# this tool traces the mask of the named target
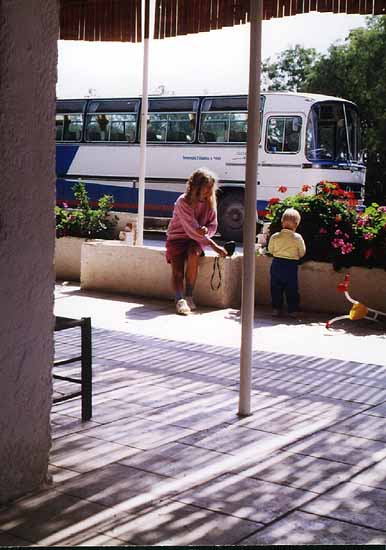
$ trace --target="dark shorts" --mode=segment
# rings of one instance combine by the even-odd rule
[[[171,263],[173,259],[182,257],[185,259],[187,256],[189,248],[194,244],[197,248],[200,256],[204,256],[204,252],[201,248],[199,244],[195,241],[191,239],[177,239],[173,240],[166,240],[166,259],[167,263]]]

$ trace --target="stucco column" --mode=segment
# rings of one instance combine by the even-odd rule
[[[53,264],[54,240],[55,158],[54,129],[58,23],[58,8],[56,0],[1,0],[0,6],[0,266],[0,503],[5,502],[40,486],[46,479],[51,438],[50,433],[50,412],[52,396],[51,368],[53,356],[53,291],[54,275]]]

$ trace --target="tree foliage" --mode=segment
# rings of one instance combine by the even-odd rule
[[[298,91],[302,90],[305,82],[315,64],[320,57],[314,48],[304,48],[298,44],[281,53],[276,59],[267,58],[262,64],[263,82],[263,87],[269,91],[277,91],[281,90]]]
[[[298,45],[286,50],[273,63],[269,58],[263,65],[264,78],[268,85],[269,90],[285,89],[289,90],[319,93],[341,97],[352,101],[358,105],[362,123],[363,148],[367,151],[368,159],[367,181],[368,203],[374,200],[385,203],[386,195],[386,16],[367,17],[366,27],[352,30],[344,42],[333,44],[325,55],[319,55],[313,50],[305,49]]]

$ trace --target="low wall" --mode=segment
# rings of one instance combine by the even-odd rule
[[[86,239],[75,237],[64,237],[56,239],[55,248],[55,257],[54,261],[56,278],[61,280],[80,281],[81,256],[81,248]]]
[[[81,288],[114,292],[165,299],[172,299],[174,295],[171,283],[171,267],[166,263],[164,250],[149,247],[131,246],[123,242],[111,241],[86,241],[82,247],[81,274]],[[199,272],[194,297],[197,304],[222,308],[240,305],[242,257],[219,258],[219,272],[215,271],[213,290],[211,286],[211,280],[214,264],[214,256],[200,257]],[[216,289],[218,282],[221,286]]]
[[[81,288],[166,299],[172,299],[171,270],[165,259],[165,250],[152,247],[131,246],[122,241],[84,240],[67,237],[57,240],[55,259],[56,278],[62,280],[81,280]],[[335,272],[331,264],[311,261],[303,264],[299,267],[299,285],[302,309],[306,311],[316,311],[330,313],[347,313],[351,307],[344,295],[337,291],[337,286],[343,279],[346,272],[351,275],[349,292],[353,298],[371,308],[386,312],[386,271],[379,269],[371,269],[360,267],[354,267]],[[218,290],[211,289],[211,280],[214,264],[214,256],[207,256],[200,259],[199,273],[195,293],[195,299],[199,305],[223,308],[240,306],[242,277],[242,256],[235,256],[231,258],[219,259],[220,272],[215,272],[214,289],[221,279],[221,284]],[[260,305],[270,305],[270,268],[272,259],[268,256],[256,256],[255,304]]]
[[[364,304],[368,307],[386,312],[386,271],[379,269],[371,269],[360,267],[345,268],[336,273],[331,264],[311,261],[303,264],[299,267],[299,286],[302,310],[335,313],[348,313],[351,306],[343,293],[337,291],[337,285],[343,280],[346,273],[350,274],[349,294],[353,299]],[[270,269],[272,258],[268,256],[257,256],[256,261],[255,304],[270,305]]]

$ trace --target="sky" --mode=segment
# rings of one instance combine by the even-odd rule
[[[248,93],[249,25],[240,25],[235,27],[193,35],[150,41],[149,94],[156,94],[163,90],[165,94],[186,95],[195,94]],[[61,98],[106,97],[136,97],[142,94],[142,70],[143,48],[142,44],[95,42],[59,41],[57,97]],[[297,44],[325,53],[332,44],[346,39],[351,29],[365,25],[365,17],[357,15],[339,15],[312,13],[263,22],[262,58],[274,57],[284,50]]]

